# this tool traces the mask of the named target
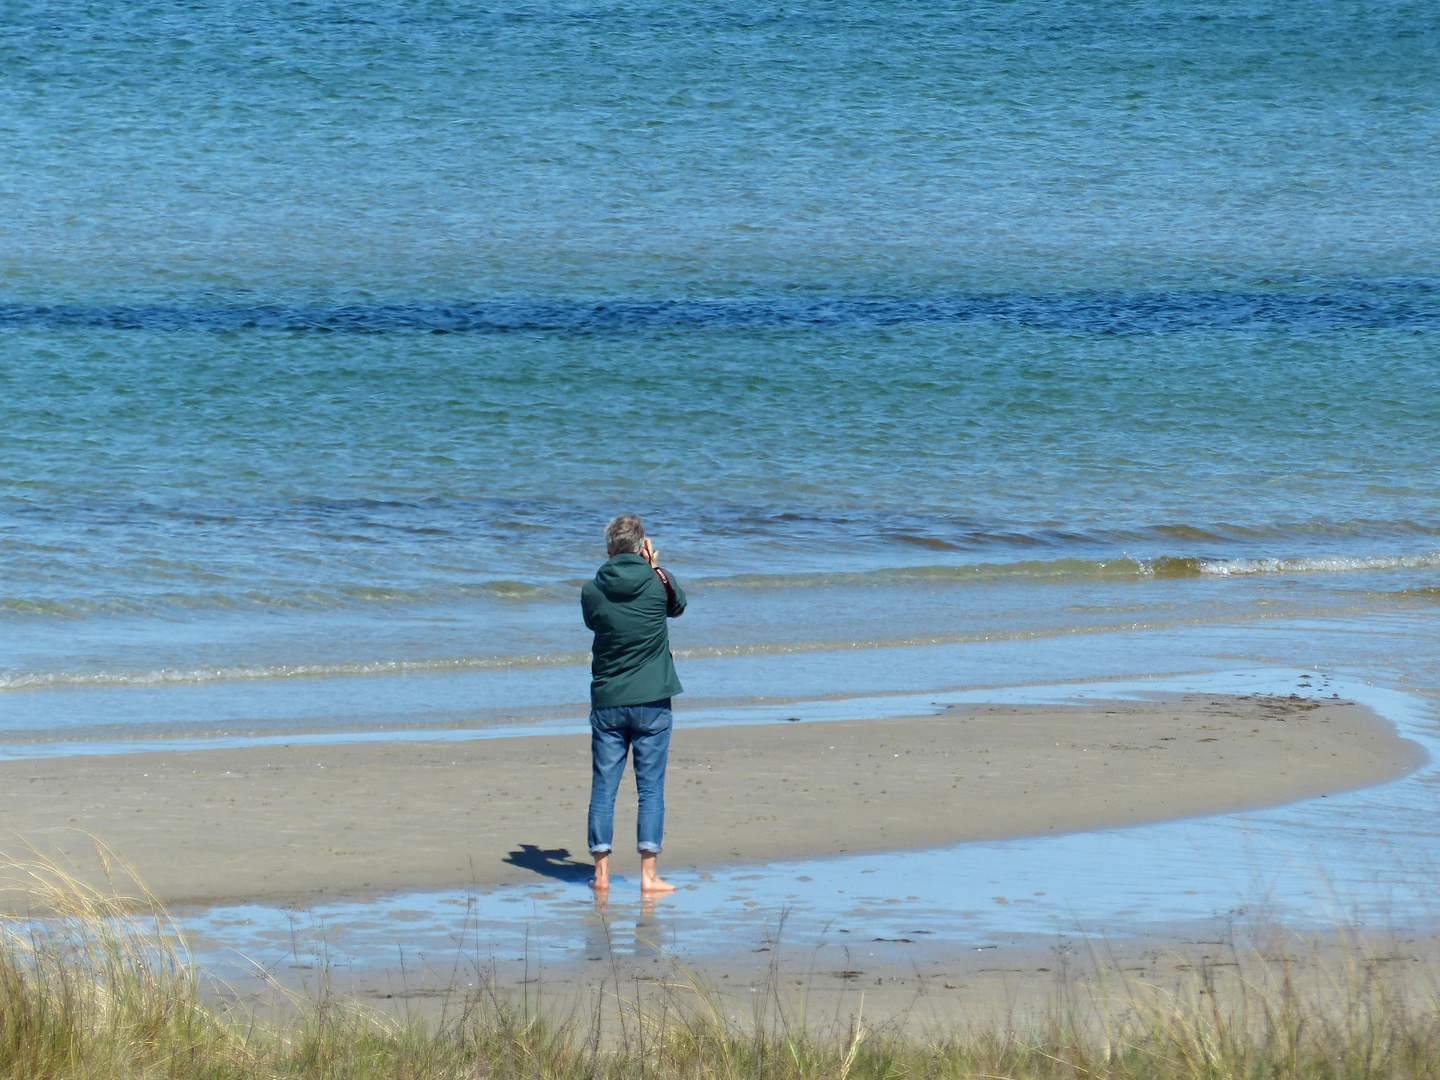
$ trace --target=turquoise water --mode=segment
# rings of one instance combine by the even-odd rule
[[[1440,596],[1440,80],[1440,20],[1429,4],[1093,4],[532,5],[413,4],[8,5],[0,16],[0,740],[6,754],[449,728],[583,714],[587,683],[576,587],[601,560],[599,530],[615,511],[638,509],[693,600],[673,635],[692,710],[744,709],[760,698],[810,698],[1209,669],[1266,658],[1440,694],[1434,615]]]

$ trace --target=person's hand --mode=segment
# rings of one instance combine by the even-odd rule
[[[653,568],[658,567],[658,552],[649,538],[645,538],[642,542],[639,553],[647,562]]]

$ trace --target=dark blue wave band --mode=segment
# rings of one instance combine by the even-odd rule
[[[1161,334],[1197,329],[1284,328],[1314,330],[1350,328],[1430,327],[1440,325],[1440,291],[1426,284],[1402,289],[1311,292],[1210,291],[1040,295],[977,295],[935,299],[875,298],[769,298],[641,300],[512,300],[312,306],[111,306],[0,304],[0,326],[172,331],[197,330],[217,332],[272,331],[371,334],[536,332],[570,334],[603,334],[689,328],[727,328],[882,326],[916,323],[1001,322],[1049,330],[1112,334]]]

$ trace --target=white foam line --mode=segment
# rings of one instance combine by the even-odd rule
[[[1432,568],[1440,565],[1440,552],[1406,556],[1339,557],[1239,558],[1231,560],[1199,560],[1200,573],[1221,576],[1239,576],[1274,573],[1300,573],[1321,572],[1342,573],[1363,571]]]

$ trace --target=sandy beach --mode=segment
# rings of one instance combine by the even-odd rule
[[[684,729],[682,713],[669,762],[666,865],[675,868],[943,845],[962,841],[1077,831],[1257,808],[1377,784],[1415,769],[1425,754],[1371,711],[1348,702],[1320,703],[1287,698],[1194,695],[1061,706],[964,705],[927,717]],[[0,765],[10,857],[24,859],[29,849],[73,863],[83,878],[101,880],[95,840],[117,853],[167,905],[260,899],[302,903],[320,898],[584,876],[588,865],[582,837],[590,784],[587,735],[450,742],[272,747],[14,761]],[[627,873],[635,792],[627,779],[617,812],[617,870]]]

